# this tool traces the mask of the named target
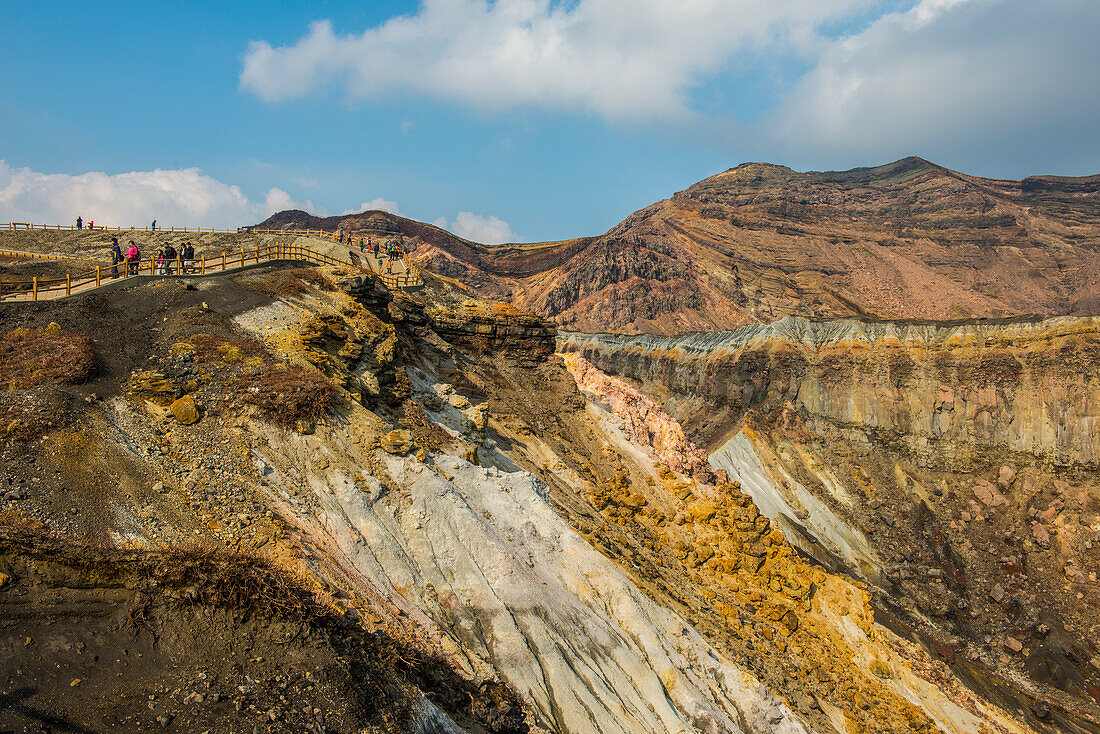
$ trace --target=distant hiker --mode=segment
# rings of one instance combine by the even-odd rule
[[[128,275],[137,275],[139,270],[141,255],[139,250],[135,242],[131,240],[126,255],[126,259],[128,263]]]
[[[82,219],[79,215],[76,220],[76,227],[79,231],[83,228],[82,223]]]
[[[112,248],[111,252],[112,262],[112,278],[118,278],[119,276],[118,266],[124,259],[117,237],[112,237]]]
[[[359,248],[360,252],[364,252],[365,250],[365,246],[364,239],[360,237],[359,242]]]
[[[168,275],[173,275],[175,270],[174,266],[177,258],[177,253],[175,249],[171,244],[167,244],[163,250],[164,258],[164,270],[163,274]]]
[[[156,230],[156,221],[155,218],[152,222],[151,227],[151,231],[155,232]]]
[[[94,221],[90,220],[89,219],[88,225],[88,229],[90,230],[94,230]]]
[[[182,248],[182,255],[183,261],[182,268],[183,272],[195,272],[194,261],[195,257],[193,245],[188,241]]]

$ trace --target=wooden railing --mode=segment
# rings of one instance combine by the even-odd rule
[[[310,236],[329,240],[334,242],[338,242],[338,237],[336,233],[323,230],[302,230],[280,229],[248,229],[243,231],[256,234],[274,234],[285,235]]]
[[[0,230],[34,230],[67,231],[90,230],[88,231],[142,232],[191,233],[224,233],[228,234],[242,232],[244,228],[214,228],[192,227],[158,227],[154,230],[151,226],[143,227],[124,227],[90,226],[86,224],[79,228],[74,225],[50,225],[16,222],[0,223]]]
[[[62,278],[33,278],[27,281],[0,282],[0,300],[45,300],[59,298],[94,289],[115,280],[139,276],[206,275],[270,261],[287,260],[308,262],[312,264],[345,267],[361,271],[371,271],[351,262],[300,245],[289,243],[273,243],[268,245],[231,252],[226,252],[210,257],[205,255],[187,260],[178,256],[173,260],[161,261],[155,256],[132,261],[124,260],[116,264],[106,263],[97,264],[95,268],[75,275],[68,274]],[[377,277],[389,288],[402,288],[420,285],[418,270],[414,278],[408,273],[398,275],[378,273]],[[28,257],[52,259],[62,259],[56,256],[0,251],[0,257]]]

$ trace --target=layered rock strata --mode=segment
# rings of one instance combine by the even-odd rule
[[[1070,730],[1097,720],[1097,642],[1100,505],[1097,420],[1100,416],[1100,322],[1094,318],[947,326],[857,322],[812,322],[791,318],[770,325],[680,338],[562,335],[560,347],[653,397],[684,424],[688,437],[708,447],[712,466],[733,478],[803,551],[872,583],[878,607],[919,630],[955,665],[997,670],[1004,688],[1017,688],[1010,680],[1026,680],[1019,703],[1038,725],[1053,720]]]

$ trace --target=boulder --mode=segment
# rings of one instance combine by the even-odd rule
[[[183,425],[190,425],[199,421],[201,416],[198,407],[193,398],[189,395],[184,395],[170,404],[169,409],[173,416]]]
[[[380,442],[381,448],[389,454],[398,455],[404,455],[410,452],[413,446],[412,437],[410,431],[402,429],[398,429],[390,432],[381,438]]]
[[[1046,527],[1039,523],[1034,523],[1032,526],[1032,534],[1035,541],[1041,548],[1049,548],[1051,544],[1051,541],[1049,533]]]
[[[1016,477],[1016,470],[1012,466],[1005,465],[1000,468],[997,483],[1004,489],[1006,489],[1012,485]]]

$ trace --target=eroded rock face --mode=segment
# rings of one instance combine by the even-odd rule
[[[545,360],[554,350],[556,331],[552,324],[532,314],[523,312],[506,304],[493,304],[472,300],[455,307],[436,305],[427,310],[427,317],[432,328],[446,340],[480,352],[502,351],[522,360],[536,362]]]
[[[869,581],[880,604],[909,609],[905,621],[960,658],[1000,671],[1003,681],[1030,674],[1046,701],[1060,701],[1047,715],[1078,717],[1092,707],[1091,689],[1100,679],[1086,661],[1096,655],[1099,559],[1094,552],[1100,524],[1100,321],[1091,318],[994,325],[920,326],[787,320],[768,326],[675,339],[567,335],[560,346],[614,376],[629,379],[643,394],[662,395],[669,414],[684,418],[687,437],[709,448],[711,464],[739,485],[802,551]],[[1060,642],[1056,655],[1045,639],[1051,630],[1086,633],[1074,643]],[[1050,665],[1063,672],[1049,676]]]

